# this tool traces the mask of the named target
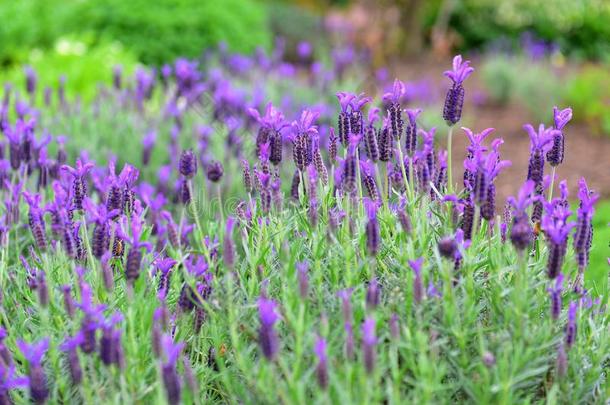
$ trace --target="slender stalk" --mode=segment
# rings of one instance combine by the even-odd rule
[[[548,196],[548,200],[549,202],[552,200],[554,185],[556,169],[556,165],[552,167],[551,176],[551,182],[549,188]]]
[[[454,189],[452,173],[452,144],[453,126],[450,126],[448,131],[447,148],[447,162],[448,184],[448,190],[449,194],[452,194]]]

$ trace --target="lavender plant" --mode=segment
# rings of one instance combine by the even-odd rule
[[[560,182],[560,197],[544,199],[544,165],[556,166],[564,155],[563,131],[572,111],[557,110],[553,129],[526,127],[532,139],[530,172],[500,219],[494,181],[510,163],[500,158],[501,139],[487,140],[492,128],[479,132],[463,129],[470,140],[461,188],[451,182],[451,151],[435,146],[435,131],[418,121],[420,109],[406,107],[404,82],[397,81],[386,97],[367,97],[350,89],[333,94],[350,63],[344,56],[334,66],[296,67],[276,54],[233,55],[221,48],[200,64],[181,59],[158,74],[141,69],[132,78],[115,69],[113,88],[102,88],[92,106],[64,97],[62,103],[39,104],[28,96],[41,84],[29,70],[29,88],[4,97],[13,114],[1,114],[2,124],[0,242],[0,403],[8,403],[318,403],[452,402],[505,403],[542,402],[601,403],[609,397],[610,323],[607,292],[588,276],[594,208],[599,195],[580,182],[577,213],[570,212],[566,182]],[[452,128],[460,120],[464,96],[463,82],[474,70],[456,56],[443,117]],[[297,89],[302,76],[320,103],[302,103],[296,91],[283,91],[279,100],[271,94],[276,82],[289,82]],[[124,144],[110,143],[112,156],[104,156],[95,140],[81,149],[74,146],[84,128],[92,139],[107,131]],[[46,182],[32,175],[43,169]],[[115,176],[117,163],[125,168]]]

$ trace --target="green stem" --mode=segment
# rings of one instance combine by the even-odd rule
[[[453,186],[452,167],[452,142],[453,126],[450,126],[448,131],[447,150],[447,161],[448,183],[448,190],[449,194],[452,194],[454,185]]]
[[[549,187],[548,200],[550,202],[552,200],[554,185],[555,178],[556,166],[554,166],[552,167],[551,178],[551,182]]]

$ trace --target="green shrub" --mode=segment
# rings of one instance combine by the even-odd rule
[[[119,42],[142,62],[148,64],[159,65],[181,56],[199,57],[203,50],[222,41],[226,42],[233,51],[250,52],[257,46],[268,47],[271,41],[267,26],[266,7],[253,0],[157,0],[153,2],[146,0],[99,0],[77,1],[43,0],[1,1],[0,8],[0,64],[5,67],[18,65],[28,60],[30,49],[50,50],[60,37],[74,36],[91,38],[93,46],[110,42]]]
[[[585,68],[570,79],[565,87],[564,96],[565,102],[573,107],[579,113],[575,118],[587,122],[596,133],[604,133],[610,136],[610,73],[607,68],[596,66],[590,66]]]
[[[517,56],[495,55],[486,59],[481,67],[482,77],[485,86],[492,101],[499,104],[505,104],[509,102],[516,102],[524,105],[536,120],[543,121],[549,119],[554,105],[558,105],[561,97],[557,84],[558,76],[548,73],[552,71],[545,62],[533,62],[523,57]]]

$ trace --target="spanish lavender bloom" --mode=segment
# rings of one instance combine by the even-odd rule
[[[35,402],[41,404],[45,403],[48,397],[49,393],[46,374],[42,364],[42,360],[49,347],[49,338],[45,338],[36,343],[28,344],[20,340],[17,341],[17,345],[25,358],[29,364],[30,397]]]
[[[393,139],[390,132],[390,122],[389,117],[384,117],[382,128],[378,132],[379,159],[379,160],[383,162],[388,162],[392,159],[393,155]]]
[[[29,379],[26,377],[17,377],[15,374],[15,368],[14,364],[10,364],[6,365],[0,362],[0,404],[5,405],[12,405],[13,402],[10,396],[10,391],[16,388],[23,387],[27,387],[29,384]]]
[[[158,291],[165,294],[169,291],[170,285],[170,280],[171,272],[174,266],[177,262],[172,258],[166,257],[166,258],[155,260],[155,265],[156,269],[159,274]]]
[[[366,231],[367,247],[368,253],[372,256],[376,256],[379,251],[381,239],[380,234],[379,224],[377,218],[377,201],[373,201],[367,198],[364,203],[366,208],[367,213],[368,221],[366,225]]]
[[[335,132],[334,128],[330,128],[329,141],[329,146],[328,144],[329,152],[329,157],[331,164],[335,162],[336,161],[337,153],[337,142],[338,138],[335,134]]]
[[[93,163],[89,162],[84,164],[79,158],[76,163],[76,168],[66,165],[62,165],[61,169],[66,171],[73,176],[72,189],[73,205],[75,209],[80,210],[84,207],[82,205],[84,197],[87,195],[87,190],[86,183],[83,177],[94,167]]]
[[[196,175],[197,171],[197,160],[192,150],[188,149],[183,151],[180,157],[179,164],[179,171],[181,175],[188,179],[192,178]]]
[[[338,122],[337,126],[338,130],[338,136],[342,144],[346,147],[348,146],[348,137],[352,132],[350,128],[350,115],[351,101],[355,98],[355,94],[344,92],[340,92],[336,94],[340,104],[341,110],[338,117]]]
[[[292,127],[296,134],[293,140],[293,157],[295,164],[300,171],[304,172],[305,168],[311,164],[313,159],[312,148],[312,136],[318,133],[318,127],[312,123],[319,117],[319,112],[315,112],[308,110],[303,110],[299,120],[292,123]]]
[[[577,331],[577,326],[576,321],[577,311],[578,305],[576,301],[571,301],[569,305],[568,312],[568,316],[566,328],[565,333],[565,343],[568,349],[572,347],[576,339]]]
[[[354,135],[350,135],[349,140],[349,148],[347,156],[343,163],[343,170],[341,183],[343,188],[347,193],[351,193],[355,191],[357,186],[357,163],[356,152],[360,140],[360,136]]]
[[[115,325],[123,320],[123,316],[120,312],[116,312],[110,317],[105,319],[101,324],[102,335],[100,340],[99,351],[100,357],[103,363],[107,366],[109,366],[114,363],[118,363],[117,346],[117,341],[115,331]]]
[[[377,131],[374,126],[375,122],[379,119],[379,108],[373,108],[369,110],[368,117],[368,122],[364,132],[364,142],[366,153],[368,157],[372,162],[376,162],[379,158],[379,149],[377,139]]]
[[[414,273],[413,288],[413,299],[416,304],[419,304],[422,300],[424,296],[424,290],[423,281],[421,275],[421,271],[424,259],[425,258],[421,257],[415,260],[408,260],[409,264]]]
[[[162,339],[162,343],[165,355],[165,359],[161,365],[162,377],[168,401],[171,404],[176,404],[180,403],[181,393],[181,385],[179,376],[177,372],[176,365],[177,361],[184,346],[184,343],[174,343],[172,337],[169,335],[164,335]]]
[[[528,168],[527,180],[533,180],[536,185],[542,184],[544,173],[544,150],[550,142],[552,142],[554,134],[558,131],[551,128],[545,128],[543,124],[540,124],[537,132],[529,123],[523,127],[528,133],[530,137],[530,158]]]
[[[380,304],[381,296],[381,290],[378,282],[376,278],[372,278],[369,282],[366,294],[366,306],[368,310],[374,309]]]
[[[37,288],[39,303],[42,307],[47,307],[49,303],[48,288],[46,281],[45,271],[40,270],[36,273],[37,281]]]
[[[377,340],[375,333],[375,319],[372,317],[367,317],[364,322],[362,326],[362,346],[364,362],[365,368],[368,374],[371,374],[374,370],[376,359],[375,344],[376,346]]]
[[[375,166],[369,161],[360,161],[361,179],[369,196],[372,201],[379,201],[380,198],[375,178]]]
[[[404,111],[406,111],[408,118],[408,123],[406,127],[405,134],[405,150],[407,155],[412,157],[415,152],[417,148],[417,137],[418,131],[417,122],[417,118],[422,111],[421,109],[408,109]]]
[[[532,241],[533,237],[533,230],[526,210],[532,203],[534,198],[531,194],[534,192],[535,184],[532,180],[528,180],[521,188],[516,199],[513,196],[509,197],[508,202],[513,208],[513,220],[510,235],[511,242],[520,252],[527,248]]]
[[[318,175],[319,175],[320,179],[324,185],[328,185],[328,171],[324,163],[320,149],[319,142],[320,142],[318,135],[314,139],[313,163]]]
[[[547,237],[549,253],[547,265],[547,275],[552,279],[557,277],[561,270],[567,249],[567,241],[569,234],[574,226],[574,224],[566,224],[565,219],[557,221],[549,215],[542,217],[542,227]]]
[[[208,179],[209,180],[215,183],[218,183],[222,177],[224,173],[224,169],[222,163],[218,161],[215,161],[208,164],[207,168],[206,175]]]
[[[325,339],[320,336],[319,335],[315,342],[314,352],[318,360],[316,368],[316,374],[319,387],[324,390],[328,387],[329,379],[328,366],[327,347],[327,343]]]
[[[276,312],[277,302],[262,296],[258,300],[258,309],[260,322],[259,335],[259,345],[264,356],[269,360],[274,360],[275,357],[279,349],[279,344],[278,337],[274,329],[274,325],[279,318],[278,314]]]
[[[463,81],[475,70],[470,65],[469,61],[462,62],[462,58],[460,54],[453,58],[453,69],[444,72],[444,75],[452,81],[452,86],[448,91],[445,100],[443,111],[443,118],[449,126],[452,126],[461,120],[464,98],[464,92]]]
[[[307,298],[309,290],[309,279],[308,274],[309,266],[307,262],[300,262],[296,264],[297,276],[298,280],[299,292],[300,297],[304,300]]]
[[[138,277],[140,273],[140,269],[142,258],[142,248],[148,251],[152,250],[152,245],[148,242],[142,241],[143,230],[144,220],[135,211],[131,218],[129,228],[131,231],[131,236],[128,236],[127,231],[128,226],[126,217],[124,217],[120,227],[116,228],[116,233],[118,234],[122,241],[129,243],[131,246],[130,250],[127,255],[127,260],[125,268],[125,275],[128,282],[133,283]]]
[[[256,139],[256,153],[258,157],[260,154],[260,146],[268,142],[271,144],[272,163],[276,164],[281,161],[282,145],[282,140],[280,132],[286,125],[282,112],[275,108],[272,104],[268,102],[264,116],[261,116],[257,110],[252,108],[248,109],[249,115],[257,121],[260,125]]]
[[[29,206],[28,220],[29,226],[37,246],[39,250],[43,251],[46,250],[47,245],[45,223],[43,219],[42,212],[39,206],[41,197],[40,194],[31,194],[26,191],[21,192]]]
[[[82,378],[83,374],[82,369],[77,351],[78,347],[83,343],[83,337],[82,333],[77,333],[76,335],[67,337],[64,341],[60,346],[60,349],[66,353],[71,378],[74,385],[78,385],[82,382]]]
[[[96,333],[105,305],[94,305],[92,299],[92,293],[91,288],[87,283],[81,282],[81,301],[78,306],[84,314],[81,324],[80,332],[83,334],[83,340],[80,345],[81,349],[84,353],[92,353],[96,347]]]
[[[270,212],[271,205],[270,178],[271,178],[270,174],[264,173],[257,170],[256,174],[261,186],[260,189],[261,208],[264,214]]]
[[[567,354],[564,343],[560,344],[558,349],[556,363],[557,373],[559,377],[564,377],[567,373],[568,363],[568,359]]]
[[[492,352],[488,352],[490,351],[485,351],[482,356],[483,363],[489,368],[495,365],[496,363],[496,359]]]
[[[401,80],[396,79],[393,84],[392,91],[383,95],[383,101],[389,105],[387,109],[392,138],[395,140],[399,140],[402,135],[404,124],[400,102],[405,92],[405,85]]]
[[[93,256],[100,259],[109,248],[110,238],[110,220],[119,214],[119,209],[113,209],[112,211],[108,212],[105,205],[96,206],[89,198],[85,198],[83,205],[86,211],[95,223],[91,243],[91,247]]]
[[[589,253],[591,246],[593,234],[592,219],[594,212],[594,206],[599,198],[599,194],[591,191],[588,187],[584,178],[581,178],[579,182],[579,189],[578,196],[580,201],[580,205],[577,212],[577,222],[576,231],[574,235],[574,249],[577,255],[579,271],[582,274],[587,266],[589,258]]]
[[[562,301],[563,283],[564,277],[562,273],[559,273],[554,281],[554,287],[550,287],[546,290],[549,292],[551,303],[551,316],[553,320],[557,320],[560,316],[562,305]]]
[[[26,77],[26,90],[28,94],[32,97],[33,97],[36,90],[37,80],[37,76],[35,71],[31,66],[27,66],[24,68],[24,72]]]
[[[235,246],[232,235],[235,224],[235,217],[228,217],[226,221],[225,228],[223,243],[223,259],[224,263],[228,268],[232,269],[234,265],[235,261]]]
[[[70,319],[73,319],[75,315],[75,303],[71,295],[71,286],[67,285],[63,285],[65,286],[62,286],[62,291],[64,306],[67,314]]]
[[[565,141],[563,131],[564,128],[572,118],[572,108],[567,108],[560,111],[556,106],[553,107],[554,119],[554,129],[557,130],[553,132],[553,143],[551,148],[546,155],[547,160],[551,166],[555,167],[562,163],[564,158],[564,151]]]

